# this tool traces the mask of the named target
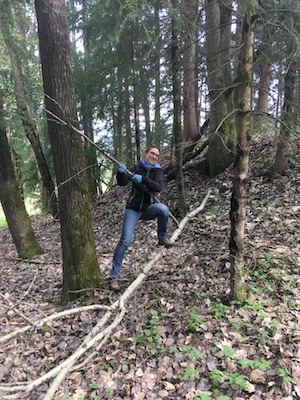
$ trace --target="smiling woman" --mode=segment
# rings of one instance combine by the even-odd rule
[[[124,164],[119,164],[116,177],[119,186],[126,186],[130,181],[132,185],[131,192],[127,201],[124,213],[121,235],[120,239],[115,249],[110,272],[110,288],[114,291],[120,291],[121,287],[118,281],[120,277],[121,268],[125,254],[131,242],[135,228],[139,220],[150,220],[157,219],[157,228],[158,244],[167,247],[171,247],[174,243],[168,238],[167,227],[168,229],[169,209],[165,204],[157,203],[153,195],[162,191],[163,183],[163,172],[161,166],[157,161],[160,154],[159,146],[153,145],[148,146],[144,154],[144,158],[139,163],[132,166],[128,169]]]

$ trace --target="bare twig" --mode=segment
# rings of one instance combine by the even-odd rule
[[[36,270],[34,277],[31,282],[28,288],[24,294],[19,300],[17,304],[16,302],[16,305],[20,304],[26,296],[27,296],[31,289],[36,279],[39,272],[39,270]]]
[[[43,327],[46,323],[52,320],[64,317],[69,315],[76,314],[81,312],[85,312],[91,310],[95,310],[99,309],[104,310],[108,310],[111,308],[109,307],[104,305],[100,305],[94,304],[96,305],[85,306],[77,308],[61,311],[63,312],[56,313],[47,317],[44,318],[36,324],[38,328],[39,328]],[[27,325],[28,326],[23,327],[8,334],[0,338],[0,343],[3,343],[12,338],[16,336],[29,330],[32,327]]]
[[[18,309],[15,304],[11,302],[7,299],[6,299],[4,295],[0,294],[0,297],[4,299],[4,300],[7,304],[7,308],[10,310],[12,310],[15,314],[19,315],[19,316],[27,321],[32,326],[36,328],[37,328],[37,324],[32,321],[24,314],[19,310]]]

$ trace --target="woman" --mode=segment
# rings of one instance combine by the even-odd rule
[[[120,239],[114,253],[110,275],[110,288],[115,291],[119,291],[120,287],[119,280],[121,267],[126,250],[131,242],[136,225],[140,219],[145,220],[149,220],[158,219],[158,225],[157,229],[158,239],[158,244],[167,247],[171,247],[174,243],[168,237],[167,231],[169,215],[169,208],[164,204],[155,202],[153,195],[161,191],[163,186],[163,171],[157,160],[158,160],[160,153],[159,147],[153,144],[146,149],[144,158],[140,163],[136,164],[129,168],[130,174],[124,164],[119,165],[117,173],[117,181],[120,186],[126,186],[131,180],[132,184],[132,189],[127,202],[123,218],[122,231]]]

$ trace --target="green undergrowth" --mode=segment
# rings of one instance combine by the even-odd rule
[[[252,371],[266,371],[271,369],[275,371],[275,378],[282,379],[287,383],[291,382],[291,371],[287,368],[279,368],[276,358],[270,359],[261,356],[258,349],[268,341],[272,342],[273,337],[282,329],[278,321],[278,314],[289,312],[291,308],[298,308],[299,306],[292,296],[295,285],[293,270],[297,265],[297,259],[293,257],[285,257],[278,253],[267,253],[250,267],[248,287],[251,294],[243,304],[232,302],[226,305],[218,298],[210,301],[210,309],[205,315],[201,315],[201,307],[194,305],[186,309],[186,314],[180,313],[182,321],[188,340],[188,344],[174,344],[169,347],[165,346],[165,338],[160,327],[168,323],[169,315],[153,308],[148,318],[144,319],[144,329],[132,338],[141,346],[148,351],[149,355],[156,356],[166,354],[170,356],[176,355],[177,359],[185,360],[189,364],[181,369],[181,380],[199,380],[206,372],[213,394],[197,393],[194,399],[221,400],[230,399],[223,393],[223,387],[230,387],[240,391],[248,391],[251,387],[250,375]],[[226,326],[226,330],[250,338],[254,350],[249,357],[240,356],[239,346],[212,340],[209,350],[199,342],[199,336],[208,331],[206,324],[208,318],[217,325]],[[205,364],[208,352],[223,361],[208,373]],[[285,334],[292,340],[293,335],[298,329],[296,324],[285,327]],[[198,297],[203,299],[210,295],[206,293]],[[228,364],[233,365],[232,370],[223,366]]]
[[[5,217],[0,217],[0,227],[6,226],[7,224]]]
[[[278,315],[290,313],[291,309],[300,308],[293,296],[293,291],[296,285],[293,272],[297,270],[297,259],[277,253],[266,253],[249,267],[248,287],[249,291],[248,299],[242,304],[233,302],[224,304],[221,299],[213,297],[213,293],[207,292],[199,294],[193,305],[182,304],[179,298],[177,307],[168,312],[163,311],[158,300],[152,301],[147,315],[141,322],[141,328],[131,339],[135,344],[135,351],[138,357],[157,360],[168,359],[171,365],[177,365],[173,383],[189,383],[198,382],[204,379],[208,390],[202,392],[196,390],[193,400],[233,400],[237,397],[244,398],[255,391],[256,385],[253,381],[253,374],[264,377],[267,386],[269,373],[273,382],[283,382],[288,385],[292,382],[292,373],[293,365],[298,366],[297,361],[291,360],[290,365],[281,366],[276,356],[261,350],[271,346],[275,336],[284,333],[288,341],[293,341],[293,336],[299,329],[296,322],[283,325]],[[104,396],[93,395],[93,400],[119,397],[113,388],[106,388]],[[111,366],[104,356],[101,369],[109,371]],[[87,400],[69,395],[64,395],[61,400]],[[132,360],[123,358],[122,363],[132,364]],[[122,334],[120,342],[126,343],[126,334]],[[93,381],[90,385],[91,389],[97,389]],[[282,400],[278,397],[274,396],[274,400]]]

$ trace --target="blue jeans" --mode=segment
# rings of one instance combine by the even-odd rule
[[[121,236],[114,253],[112,264],[112,268],[110,271],[110,276],[116,278],[120,277],[120,272],[124,256],[127,249],[131,242],[135,228],[139,220],[150,220],[158,218],[158,227],[157,229],[158,239],[163,239],[167,237],[167,231],[169,215],[169,208],[165,204],[159,203],[155,203],[149,206],[148,206],[146,210],[142,212],[138,212],[131,209],[126,208],[124,212]]]

